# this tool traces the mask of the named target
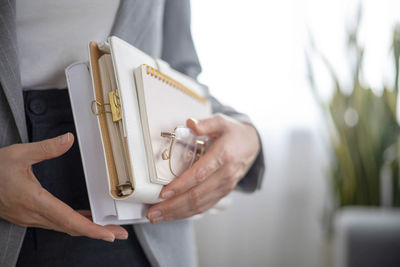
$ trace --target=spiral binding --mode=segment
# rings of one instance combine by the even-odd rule
[[[164,74],[150,66],[146,65],[146,71],[147,75],[149,75],[175,88],[192,97],[200,101],[201,102],[205,103],[209,100],[199,95],[182,84],[178,82],[172,78]]]

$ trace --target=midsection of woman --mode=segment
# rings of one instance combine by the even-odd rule
[[[70,63],[87,60],[87,45],[90,40],[101,41],[107,38],[110,33],[120,1],[103,1],[93,0],[71,1],[62,0],[58,1],[45,0],[39,1],[17,0],[17,34],[19,61],[21,78],[24,94],[25,112],[29,138],[30,142],[39,141],[57,136],[69,132],[75,134],[75,128],[68,95],[64,70]],[[149,263],[131,226],[124,226],[129,235],[128,240],[117,240],[113,243],[82,237],[73,237],[64,233],[38,228],[28,227],[18,260],[17,266],[148,266]],[[59,199],[76,210],[90,210],[78,144],[76,140],[71,149],[60,157],[36,164],[32,169],[42,186]]]

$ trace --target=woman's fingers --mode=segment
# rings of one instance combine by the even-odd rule
[[[89,219],[90,220],[92,220],[92,214],[90,210],[76,210],[76,212],[77,212],[83,216]]]
[[[114,234],[116,239],[124,240],[128,238],[128,232],[122,227],[118,225],[105,225],[107,226],[103,226]],[[92,221],[92,214],[90,210],[77,210],[75,211],[88,219]]]
[[[224,165],[224,159],[220,149],[217,143],[214,143],[203,157],[198,160],[191,168],[186,171],[179,177],[164,187],[160,194],[161,198],[166,199],[170,198],[174,196],[179,195],[187,191],[193,187],[202,183],[211,175],[214,173]]]
[[[42,141],[22,144],[16,145],[19,147],[18,152],[20,153],[21,159],[30,165],[46,160],[58,157],[60,156],[70,149],[74,141],[74,137],[72,133],[67,133],[57,137],[48,139]]]
[[[106,226],[97,225],[91,221],[91,215],[90,211],[81,211],[77,212],[60,200],[56,198],[42,187],[34,175],[31,169],[31,165],[38,162],[60,156],[68,150],[73,144],[74,138],[71,132],[58,137],[34,143],[12,145],[4,148],[0,148],[0,181],[2,185],[0,188],[0,216],[4,219],[22,226],[32,226],[64,232],[73,236],[85,236],[96,239],[101,239],[106,241],[113,242],[115,238],[122,239],[126,239],[128,234],[124,228],[116,225]]]
[[[74,236],[85,236],[96,239],[101,239],[112,243],[117,236],[121,236],[124,229],[114,228],[108,228],[95,224],[80,214],[58,199],[45,190],[43,188],[36,204],[38,208],[38,212],[50,222],[56,230],[64,232]]]
[[[126,240],[128,237],[128,232],[122,227],[118,225],[105,225],[107,226],[103,226],[114,234],[116,239],[122,240]]]
[[[169,220],[186,218],[203,212],[218,202],[218,200],[228,194],[235,186],[238,180],[235,173],[235,166],[227,165],[219,169],[206,180],[202,183],[181,194],[157,204],[151,207],[148,212],[147,216],[153,224],[167,219]]]

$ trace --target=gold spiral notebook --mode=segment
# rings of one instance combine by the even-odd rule
[[[160,132],[171,131],[178,126],[185,126],[185,123],[188,118],[203,118],[211,115],[211,110],[208,100],[174,79],[148,65],[142,65],[134,71],[140,112],[142,122],[145,146],[150,175],[150,180],[154,183],[166,184],[176,177],[170,171],[167,161],[163,160],[161,155],[166,147],[165,139],[160,136]]]

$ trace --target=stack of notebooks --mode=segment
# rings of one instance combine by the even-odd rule
[[[171,172],[167,160],[162,160],[162,154],[168,144],[167,140],[161,136],[161,132],[172,131],[178,126],[184,126],[187,119],[191,117],[199,119],[211,116],[211,104],[204,96],[201,85],[187,76],[172,69],[164,61],[151,57],[117,37],[111,37],[100,45],[92,41],[89,45],[89,63],[83,62],[73,64],[66,69],[66,75],[88,191],[94,223],[103,224],[127,224],[144,222],[148,205],[162,201],[159,197],[162,186],[177,178]]]

